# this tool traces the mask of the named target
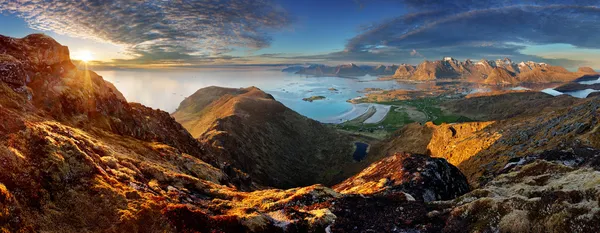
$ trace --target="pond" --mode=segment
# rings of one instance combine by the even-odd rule
[[[355,142],[356,149],[353,155],[353,159],[357,161],[361,161],[365,159],[367,155],[369,146],[370,145],[362,142]]]

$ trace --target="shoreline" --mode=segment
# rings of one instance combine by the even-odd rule
[[[376,111],[370,115],[367,119],[359,123],[371,124],[375,124],[379,123],[385,119],[392,106],[373,103],[359,103],[357,104],[352,104],[352,109],[346,112],[336,116],[326,119],[320,121],[321,123],[330,124],[339,124],[354,120],[362,117],[366,114],[369,114],[369,110],[373,108]]]

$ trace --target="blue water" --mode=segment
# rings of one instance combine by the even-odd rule
[[[279,101],[301,114],[316,120],[324,121],[352,110],[352,104],[345,101],[362,95],[361,91],[365,88],[400,89],[416,89],[415,85],[409,84],[401,84],[394,81],[377,81],[376,77],[366,76],[355,79],[332,77],[317,77],[298,75],[281,72],[279,68],[245,67],[240,68],[156,70],[102,70],[96,72],[115,85],[130,102],[138,102],[148,106],[170,112],[175,111],[181,101],[192,94],[198,89],[209,86],[217,86],[238,88],[242,87],[255,86],[274,96]],[[321,95],[327,99],[310,102],[302,101],[302,99],[310,96]],[[329,88],[334,88],[339,91],[330,91]]]
[[[368,152],[367,152],[369,145],[365,143],[359,142],[355,142],[356,149],[353,155],[353,159],[357,161],[361,161],[365,158],[366,158]]]

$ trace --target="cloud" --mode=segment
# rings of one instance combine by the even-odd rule
[[[127,1],[105,0],[8,0],[0,2],[0,12],[14,13],[24,19],[32,28],[76,37],[87,38],[126,46],[130,54],[135,56],[138,63],[167,62],[215,57],[231,51],[236,48],[257,49],[264,48],[270,45],[271,39],[268,35],[269,30],[280,29],[290,24],[290,18],[286,11],[269,0],[168,0],[133,0]]]
[[[413,49],[410,53],[411,56],[424,57],[424,56],[417,51],[418,50]]]
[[[585,49],[599,49],[600,45],[597,40],[600,36],[600,0],[569,0],[557,1],[523,0],[484,1],[470,0],[459,1],[441,0],[399,0],[394,2],[405,5],[412,13],[403,15],[372,25],[347,42],[345,52],[354,54],[363,53],[382,46],[396,49],[391,52],[416,50],[425,57],[453,56],[463,58],[492,58],[496,56],[504,56],[520,58],[541,58],[529,55],[525,55],[520,52],[528,45],[559,44],[568,44]]]

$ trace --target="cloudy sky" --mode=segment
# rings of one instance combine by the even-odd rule
[[[132,0],[128,1],[102,0],[0,0],[0,34],[16,37],[38,32],[46,33],[70,48],[74,59],[91,56],[94,65],[109,67],[152,67],[185,66],[196,67],[222,65],[325,63],[332,64],[351,62],[366,64],[418,63],[426,59],[435,60],[447,55],[460,59],[495,59],[508,57],[516,61],[531,60],[566,66],[570,68],[581,66],[600,68],[600,0],[457,0],[251,0]]]

